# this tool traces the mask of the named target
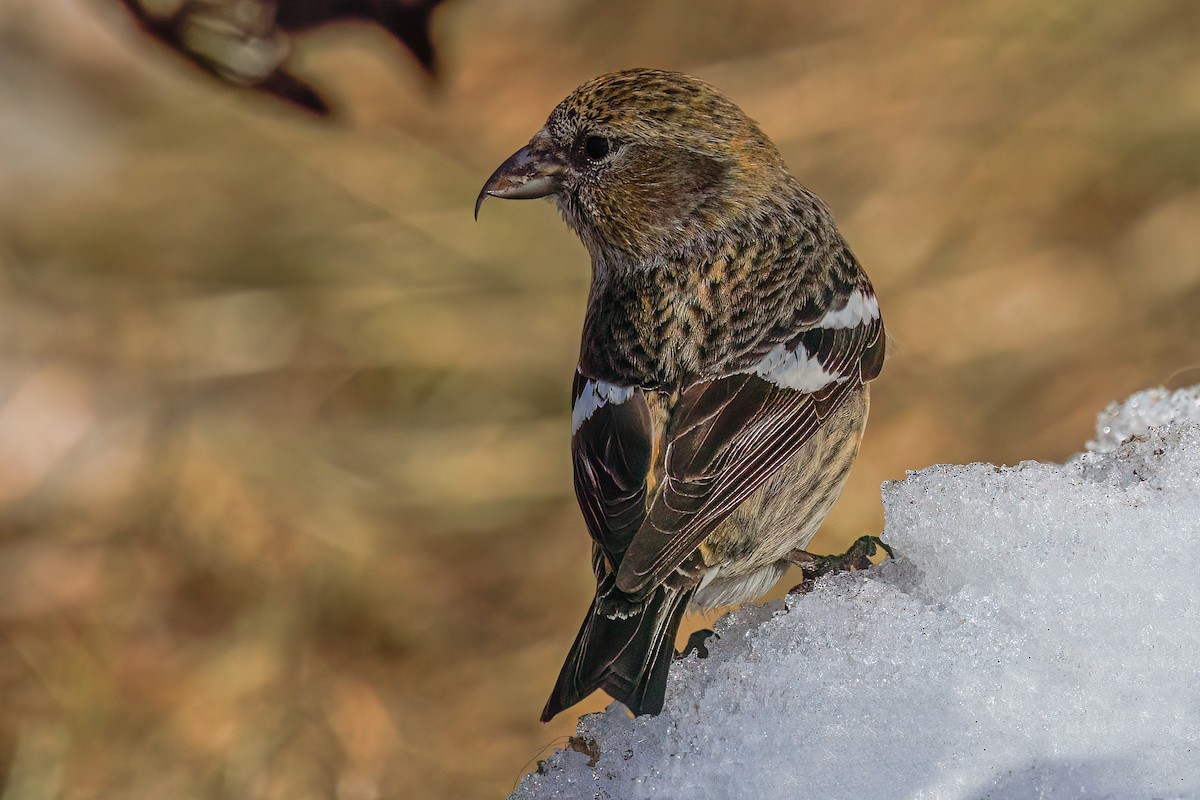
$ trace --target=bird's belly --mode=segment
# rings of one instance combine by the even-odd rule
[[[702,542],[699,554],[706,568],[692,605],[707,608],[755,599],[773,586],[787,569],[785,558],[791,551],[806,547],[837,500],[856,457],[868,410],[868,390],[866,386],[853,395],[772,478],[754,492]]]

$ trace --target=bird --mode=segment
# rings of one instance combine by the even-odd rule
[[[857,456],[869,409],[869,384],[882,370],[886,337],[875,289],[840,233],[829,207],[790,173],[778,149],[754,121],[716,87],[680,72],[634,68],[602,75],[579,86],[552,111],[543,127],[487,179],[475,202],[475,217],[486,198],[550,198],[590,254],[592,277],[572,391],[571,446],[575,493],[591,538],[596,593],[541,716],[544,722],[601,688],[636,715],[661,713],[678,629],[684,612],[727,606],[757,598],[779,581],[791,563],[801,565],[806,578],[832,569],[868,567],[879,539],[866,535],[842,556],[815,556],[804,550],[837,499]]]

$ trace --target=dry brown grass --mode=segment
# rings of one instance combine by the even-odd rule
[[[818,542],[827,551],[882,525],[877,483],[937,461],[1061,459],[1085,441],[1097,409],[1141,386],[1200,382],[1200,6],[1191,0],[1143,3],[793,3],[639,2],[452,1],[435,21],[448,70],[431,93],[385,39],[357,29],[328,31],[304,41],[304,65],[347,110],[343,122],[326,126],[217,85],[141,38],[102,0],[13,0],[0,18],[0,621],[0,758],[9,797],[445,798],[501,796],[543,746],[573,731],[573,718],[541,726],[536,717],[590,595],[587,543],[570,491],[567,396],[587,279],[585,253],[544,204],[494,204],[473,224],[470,203],[487,172],[527,138],[558,99],[588,76],[627,65],[678,67],[722,85],[780,144],[797,174],[827,199],[876,283],[896,346],[877,388],[867,443],[847,493]]]

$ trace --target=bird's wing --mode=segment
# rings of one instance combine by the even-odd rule
[[[666,430],[664,474],[642,523],[625,548],[618,570],[617,588],[636,599],[663,582],[719,524],[805,444],[854,391],[879,374],[884,354],[884,331],[874,294],[865,277],[815,322],[772,348],[759,362],[747,370],[692,384],[681,393]]]
[[[621,561],[625,550],[642,523],[646,512],[647,478],[651,467],[652,427],[650,411],[642,390],[635,387],[625,387],[590,378],[577,371],[573,387],[572,448],[576,494],[590,533],[614,571]],[[597,562],[598,577],[603,565]]]

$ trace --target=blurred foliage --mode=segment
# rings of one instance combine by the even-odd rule
[[[882,525],[877,484],[937,461],[1061,459],[1082,445],[1099,407],[1146,385],[1200,383],[1200,6],[1190,0],[1137,3],[770,2],[543,0],[456,0],[433,18],[445,81],[433,89],[380,33],[349,25],[301,37],[294,67],[337,92],[347,112],[342,123],[317,123],[269,99],[226,89],[142,36],[114,4],[100,0],[9,0],[0,14],[0,714],[2,797],[442,798],[500,796],[540,752],[574,729],[567,716],[543,727],[536,717],[591,594],[587,539],[572,498],[568,456],[568,394],[588,277],[584,252],[546,204],[488,204],[476,226],[470,206],[484,177],[535,130],[559,98],[595,73],[638,64],[683,69],[716,83],[764,125],[800,178],[827,200],[875,282],[896,347],[879,383],[862,459],[816,547],[828,551]]]
[[[143,30],[194,63],[234,86],[251,87],[321,116],[333,111],[318,89],[296,78],[288,69],[288,56],[293,49],[290,34],[336,23],[377,24],[405,48],[432,77],[437,61],[430,37],[430,14],[442,0],[113,0],[125,6]]]

